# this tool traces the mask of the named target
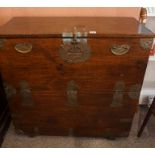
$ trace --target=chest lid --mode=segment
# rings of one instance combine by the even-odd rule
[[[152,32],[144,26],[139,23],[136,19],[128,17],[16,17],[12,19],[7,23],[0,27],[0,37],[51,37],[62,38],[68,37],[66,38],[80,37],[84,37],[82,38],[89,37],[142,37],[155,37],[155,33]]]

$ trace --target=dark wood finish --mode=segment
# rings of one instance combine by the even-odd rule
[[[6,39],[0,49],[0,68],[3,78],[3,82],[7,85],[11,92],[7,92],[12,116],[17,134],[26,134],[32,136],[39,134],[48,135],[53,135],[94,136],[115,137],[128,136],[134,114],[137,110],[138,99],[149,55],[149,50],[145,50],[140,47],[140,38],[149,38],[155,36],[152,32],[145,28],[143,32],[139,32],[139,24],[134,18],[102,18],[98,17],[72,18],[44,18],[34,17],[32,18],[24,17],[22,18],[15,18],[4,26],[0,28],[0,37]],[[95,31],[98,33],[86,35],[87,43],[91,49],[91,56],[84,62],[70,64],[64,61],[60,55],[59,49],[63,42],[62,33],[69,29],[69,30],[75,26],[82,27],[82,32],[84,26],[87,31]],[[76,84],[77,92],[73,89],[72,95],[77,95],[77,104],[71,105],[68,98],[68,83],[73,80]],[[126,44],[130,46],[129,52],[123,55],[114,55],[111,51],[112,45],[121,45]],[[24,54],[20,53],[15,50],[15,46],[19,43],[25,42],[33,45],[31,52]],[[123,90],[115,90],[116,85],[120,82],[124,85]],[[23,94],[23,87],[21,91],[21,84],[24,80],[28,85]],[[131,89],[134,87],[139,85],[139,89]],[[115,93],[117,96],[115,99]]]

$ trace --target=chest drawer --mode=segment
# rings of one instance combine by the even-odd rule
[[[139,42],[140,39],[136,39],[132,38],[124,39],[113,38],[107,39],[88,39],[87,43],[90,47],[91,51],[91,55],[86,61],[78,63],[68,63],[62,59],[60,52],[60,47],[63,43],[63,39],[34,39],[27,38],[23,39],[10,39],[6,40],[5,45],[1,50],[0,57],[1,64],[0,67],[3,74],[3,78],[6,83],[10,83],[12,80],[11,84],[18,88],[21,81],[26,80],[32,90],[38,92],[44,91],[48,91],[52,93],[62,93],[66,91],[66,87],[69,81],[75,81],[79,88],[81,93],[88,92],[97,92],[112,91],[117,81],[124,81],[126,86],[124,91],[129,91],[132,85],[140,84],[141,86],[148,59],[148,50],[141,49]],[[120,55],[116,55],[111,52],[111,47],[114,45],[126,45],[129,44],[130,48],[126,54]],[[16,50],[16,46],[21,43],[28,43],[32,45],[31,50],[27,53],[22,53]]]
[[[120,64],[125,58],[127,62],[129,57],[148,57],[150,48],[151,49],[153,41],[152,39],[142,38],[101,38],[85,39],[87,41],[83,41],[78,43],[86,46],[90,46],[88,50],[80,46],[72,44],[71,42],[67,43],[62,39],[56,38],[49,38],[45,39],[41,38],[25,38],[23,39],[6,39],[3,48],[0,48],[1,53],[0,58],[2,64],[9,63],[13,67],[22,68],[30,66],[34,66],[35,68],[39,67],[43,68],[50,67],[55,64],[56,65],[61,63],[66,64],[80,64],[80,60],[78,61],[75,59],[81,59],[82,64],[93,63],[102,63],[113,62],[118,59],[120,60]],[[85,53],[89,53],[89,57],[82,61],[82,59],[86,56]],[[68,58],[74,61],[68,61],[64,59],[67,54]],[[77,47],[80,51],[75,51]],[[142,41],[144,45],[142,47],[141,43]],[[60,48],[64,45],[63,49]],[[67,48],[65,45],[67,44]],[[144,46],[146,43],[146,47]]]

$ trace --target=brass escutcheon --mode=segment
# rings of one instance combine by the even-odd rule
[[[125,44],[121,45],[112,45],[111,50],[112,53],[116,55],[123,55],[127,53],[129,51],[130,47],[129,45]]]
[[[70,63],[78,63],[83,62],[90,58],[91,54],[91,52],[90,48],[88,44],[82,42],[78,42],[75,40],[74,40],[70,43],[61,45],[60,47],[59,54],[60,52],[60,56],[65,62]]]
[[[85,31],[85,27],[81,25],[82,26],[74,26],[72,32],[63,32],[63,36],[62,34],[63,40],[63,44],[61,45],[59,50],[60,56],[65,62],[70,63],[78,63],[86,61],[91,55],[91,51],[90,47],[87,42],[87,32]]]
[[[23,54],[31,52],[32,48],[32,44],[30,43],[19,43],[15,45],[15,50],[20,53],[24,53]]]

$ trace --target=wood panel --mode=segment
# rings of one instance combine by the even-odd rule
[[[103,36],[110,37],[108,36],[122,37],[126,36],[127,37],[131,36],[136,37],[140,37],[144,36],[153,37],[154,35],[153,33],[142,25],[141,24],[141,28],[139,31],[139,23],[135,18],[127,17],[15,17],[1,28],[0,31],[0,36],[3,37],[15,37],[13,36],[20,37],[24,36],[39,37],[61,37],[63,32],[67,30],[68,31],[72,31],[74,27],[83,26],[85,30],[89,33],[89,36]],[[92,34],[88,32],[95,31],[96,31],[96,34]]]
[[[17,133],[24,133],[31,136],[40,134],[47,135],[55,135],[94,136],[128,136],[134,114],[137,110],[139,94],[148,60],[149,50],[145,50],[140,47],[140,38],[153,38],[155,35],[150,31],[138,23],[135,19],[129,18],[38,18],[30,18],[16,18],[0,29],[0,38],[6,38],[1,42],[0,53],[0,68],[4,82],[6,86],[6,92],[10,106],[13,120]],[[59,51],[60,47],[63,43],[62,33],[70,30],[77,25],[82,31],[88,33],[85,39],[91,50],[91,55],[86,61],[78,63],[66,63]],[[123,45],[126,44],[130,46],[129,51],[123,55],[114,55],[111,51],[112,45]],[[17,52],[15,49],[16,44],[25,42],[33,44],[32,51],[25,54]],[[140,26],[143,31],[138,31]],[[91,33],[96,31],[96,34]],[[121,83],[121,86],[116,84]]]

